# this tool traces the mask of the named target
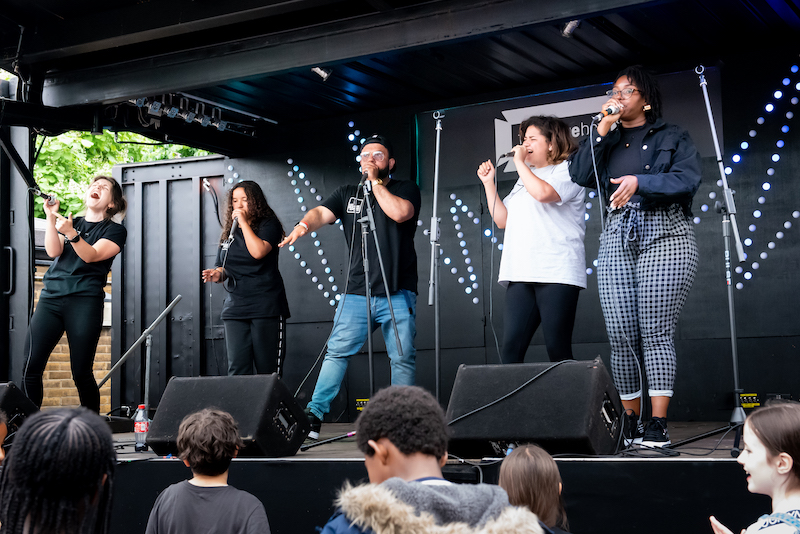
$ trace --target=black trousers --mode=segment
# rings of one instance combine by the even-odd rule
[[[507,288],[505,300],[504,335],[501,357],[502,363],[522,363],[533,336],[541,323],[549,359],[554,362],[573,358],[572,349],[572,334],[580,288],[572,285],[517,282],[510,282]]]
[[[228,360],[228,376],[243,375],[260,374],[282,373],[282,358],[285,348],[283,336],[285,321],[279,316],[250,319],[224,319],[226,345]]]
[[[92,370],[96,349],[102,328],[103,312],[103,297],[85,296],[64,296],[50,298],[41,296],[31,321],[26,343],[26,352],[28,356],[23,375],[23,383],[26,394],[37,406],[41,406],[43,397],[43,374],[49,357],[62,335],[66,332],[69,345],[72,376],[78,391],[81,405],[97,413],[100,409],[100,393]]]

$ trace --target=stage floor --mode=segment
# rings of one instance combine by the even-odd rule
[[[723,428],[728,428],[728,422],[669,422],[670,438],[675,446],[667,451],[640,449],[628,452],[618,457],[655,457],[664,459],[671,458],[730,458],[734,439],[734,432],[732,431],[723,436],[722,432],[681,446],[679,442]],[[301,450],[292,458],[301,459],[363,459],[363,454],[357,449],[355,437],[348,437],[340,440],[315,446],[305,451]],[[134,451],[134,433],[113,434],[119,461],[151,459],[158,458],[153,452],[138,453]],[[329,423],[322,426],[320,441],[345,435],[354,430],[354,424],[344,423]],[[568,460],[570,456],[555,456],[560,460]],[[593,457],[582,456],[581,460]]]

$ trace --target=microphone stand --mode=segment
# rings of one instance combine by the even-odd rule
[[[358,219],[362,232],[362,259],[365,276],[365,289],[367,313],[367,325],[368,333],[367,338],[370,394],[371,399],[375,392],[374,377],[374,361],[372,332],[371,293],[368,253],[368,236],[371,232],[375,241],[376,254],[387,299],[398,350],[398,354],[402,357],[403,353],[396,322],[383,261],[377,234],[375,232],[376,225],[373,210],[369,199],[372,186],[370,180],[365,180],[362,187],[366,209],[366,215]]]
[[[438,211],[439,163],[440,149],[440,138],[442,129],[441,120],[445,116],[443,111],[435,111],[432,116],[436,121],[436,137],[432,215],[429,236],[431,247],[430,274],[429,281],[428,306],[434,305],[435,361],[435,398],[440,401],[441,350],[440,345],[440,301],[439,297],[440,265],[439,255],[440,245],[440,233]]]
[[[746,417],[741,401],[742,390],[739,381],[738,353],[733,288],[731,276],[731,235],[735,241],[737,256],[740,263],[745,260],[744,253],[735,217],[736,211],[733,197],[734,193],[730,188],[727,181],[707,89],[707,83],[704,73],[705,67],[701,65],[694,69],[699,78],[707,112],[715,149],[716,159],[723,188],[723,201],[715,202],[715,210],[722,215],[722,232],[724,244],[724,258],[730,328],[734,390],[734,408],[728,426],[724,427],[672,444],[671,448],[696,441],[735,428],[734,444],[731,453],[733,457],[738,457],[743,424]]]

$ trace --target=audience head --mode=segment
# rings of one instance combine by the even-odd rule
[[[368,472],[370,468],[370,460],[376,452],[370,442],[376,443],[383,439],[387,440],[404,456],[422,455],[433,458],[440,463],[446,462],[447,452],[448,432],[444,412],[436,399],[424,389],[414,386],[391,386],[376,393],[366,406],[356,422],[356,436],[358,448],[366,455]],[[370,480],[376,482],[375,477],[370,472]]]
[[[514,449],[502,462],[499,478],[499,484],[507,493],[511,504],[515,506],[525,506],[535,513],[543,523],[549,527],[557,527],[567,530],[568,525],[561,495],[562,482],[558,468],[554,460],[547,452],[537,445],[529,444]]]
[[[748,488],[752,493],[771,494],[771,484],[780,479],[784,480],[788,488],[800,488],[800,403],[791,401],[775,401],[753,411],[747,418],[744,425],[744,449],[738,458],[738,462],[743,465],[748,474]],[[774,478],[773,473],[779,476]]]
[[[5,533],[20,534],[24,532],[70,534],[107,533],[110,512],[114,471],[116,459],[111,433],[106,422],[98,415],[84,408],[50,410],[36,413],[25,421],[15,436],[14,445],[5,462],[0,482],[0,522]]]
[[[239,435],[237,423],[229,413],[213,408],[208,408],[186,416],[180,424],[177,440],[178,455],[195,474],[207,476],[217,476],[226,472],[229,468],[232,460],[237,454],[243,443]]]

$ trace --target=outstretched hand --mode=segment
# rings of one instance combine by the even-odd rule
[[[57,213],[55,215],[56,218],[55,225],[56,230],[63,235],[68,236],[74,232],[73,219],[71,212],[67,218],[63,217]]]
[[[710,516],[709,518],[711,525],[714,534],[732,534],[734,533],[713,516]],[[747,529],[742,529],[741,534],[745,534]]]
[[[609,201],[612,208],[615,209],[624,206],[638,189],[638,178],[634,175],[628,175],[617,178],[613,178],[609,181],[613,184],[620,184],[614,193],[610,196]]]

